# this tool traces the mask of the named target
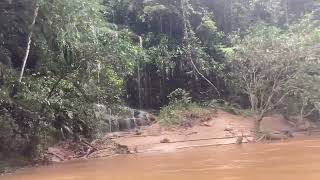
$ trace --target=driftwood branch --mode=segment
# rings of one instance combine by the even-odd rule
[[[51,155],[56,157],[61,161],[65,161],[65,159],[56,153],[52,152],[45,152],[46,154]]]
[[[81,138],[81,143],[82,143],[87,146],[88,146],[94,150],[95,151],[96,151],[99,149],[95,147],[86,141],[82,139]]]

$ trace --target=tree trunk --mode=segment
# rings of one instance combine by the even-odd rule
[[[289,21],[289,4],[288,0],[285,0],[285,5],[284,3],[285,8],[285,12],[286,24],[285,23],[286,27],[289,27],[290,22]]]
[[[161,98],[161,104],[164,104],[167,93],[168,88],[167,88],[166,84],[167,86],[167,67],[164,61],[162,63],[162,77],[159,78],[162,79],[162,84],[160,96]],[[170,75],[170,71],[169,69],[169,73]]]
[[[181,5],[181,9],[183,24],[183,37],[182,42],[185,47],[188,48],[188,36],[187,23],[185,11],[184,6],[185,1],[183,0],[180,1]]]
[[[143,75],[144,86],[143,87],[143,105],[147,107],[151,106],[150,105],[150,99],[151,99],[149,95],[150,95],[150,87],[148,79],[151,77],[149,75],[148,77],[147,65],[144,64]]]
[[[173,33],[172,30],[173,26],[172,28],[173,25],[171,17],[169,20],[170,24],[169,22],[170,31],[169,29],[170,33],[170,37],[172,37]]]
[[[304,102],[300,110],[300,116],[297,123],[300,124],[302,124],[304,121],[304,116],[305,104]]]
[[[138,70],[137,74],[138,72],[138,98],[139,98],[138,100],[140,110],[142,107],[142,101],[141,86],[141,79],[140,60],[138,60],[138,67],[137,72]],[[141,36],[139,36],[140,44],[140,48],[143,48],[143,40]]]
[[[254,133],[256,137],[261,131],[261,124],[263,117],[262,116],[258,116],[258,118],[257,116],[254,122]]]
[[[232,3],[233,0],[228,1],[230,2],[230,6],[229,4],[230,8],[229,6],[230,10],[230,18],[229,27],[229,31],[227,32],[232,32],[233,28],[233,1]]]
[[[225,32],[229,32],[229,30],[228,25],[229,27],[228,20],[228,15],[227,14],[228,12],[227,5],[228,7],[227,2],[229,2],[225,0],[224,3],[223,18],[223,28]]]
[[[27,45],[25,55],[23,59],[23,62],[21,70],[20,75],[18,82],[21,83],[25,69],[26,63],[29,56],[31,42],[32,34],[33,36],[33,31],[35,24],[38,14],[39,9],[39,5],[37,4],[35,9],[34,11],[33,20],[31,24],[30,30],[27,41]]]
[[[163,33],[163,29],[162,16],[160,14],[159,19],[160,33]]]
[[[256,95],[252,93],[249,94],[250,98],[249,96],[250,99],[251,109],[252,112],[256,112],[258,108],[258,99]]]

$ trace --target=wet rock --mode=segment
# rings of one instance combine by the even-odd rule
[[[141,135],[142,133],[138,130],[136,130],[135,133],[135,135]]]
[[[117,144],[116,143],[116,147],[115,152],[118,154],[130,154],[130,152],[128,146]]]
[[[123,108],[125,109],[123,113],[120,112],[120,114],[116,116],[112,115],[111,110],[112,109],[108,109],[105,105],[101,104],[95,104],[94,107],[94,113],[96,118],[101,121],[101,123],[100,121],[102,131],[105,132],[127,131],[130,130],[137,129],[144,126],[148,126],[156,122],[156,118],[152,115],[146,112],[138,110],[134,110],[129,108]]]
[[[266,134],[266,139],[269,140],[279,140],[288,139],[288,137],[282,134],[268,134],[267,136]]]
[[[204,122],[200,124],[200,126],[211,127],[211,126],[208,122]]]
[[[101,104],[95,104],[94,106],[94,110],[95,118],[99,121],[100,125],[100,130],[105,133],[108,132],[112,132],[117,131],[119,130],[119,126],[118,121],[117,122],[118,117],[112,115],[110,111],[111,110],[107,110],[106,106]]]
[[[138,152],[138,147],[135,147],[134,149],[134,153],[138,153],[139,151]]]
[[[236,141],[236,144],[242,144],[243,142],[243,137],[241,136],[242,137],[238,137]]]
[[[118,119],[119,129],[121,131],[129,130],[132,129],[136,128],[136,124],[135,119],[131,118],[128,118],[124,119]]]
[[[149,117],[152,117],[149,114],[149,113],[142,111],[134,110],[133,117],[135,119],[137,126],[141,127],[142,126],[147,126],[151,124],[151,120],[155,120],[154,119]]]
[[[290,131],[283,131],[282,133],[286,136],[290,138],[293,138],[294,136],[292,132]]]
[[[167,138],[165,138],[161,140],[160,143],[170,143],[170,140]]]

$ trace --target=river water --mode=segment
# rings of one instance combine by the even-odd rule
[[[320,140],[314,139],[312,140],[299,140],[287,142],[281,142],[266,144],[251,144],[235,146],[222,146],[199,148],[185,150],[181,150],[174,152],[159,154],[141,154],[118,156],[110,158],[94,160],[77,161],[23,170],[13,175],[0,177],[0,180],[320,180]]]

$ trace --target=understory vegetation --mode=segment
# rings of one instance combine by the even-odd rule
[[[262,118],[271,113],[281,113],[288,117],[297,115],[300,121],[306,119],[319,120],[320,100],[320,7],[319,1],[302,0],[121,0],[1,0],[0,8],[0,158],[7,154],[14,153],[31,159],[36,157],[50,145],[65,139],[94,138],[101,133],[112,129],[111,121],[102,121],[97,116],[97,107],[103,107],[111,117],[121,114],[126,107],[137,109],[153,109],[160,110],[160,122],[164,125],[182,125],[186,111],[196,115],[207,112],[209,107],[221,102],[237,109],[249,109],[256,118],[255,129],[258,133]]]
[[[210,112],[209,107],[195,102],[192,102],[192,99],[189,93],[182,89],[179,88],[169,94],[168,98],[169,100],[169,104],[161,109],[159,119],[160,117],[160,123],[164,126],[170,127],[175,126],[185,126],[188,121],[193,119],[204,115],[205,114],[209,114]]]

